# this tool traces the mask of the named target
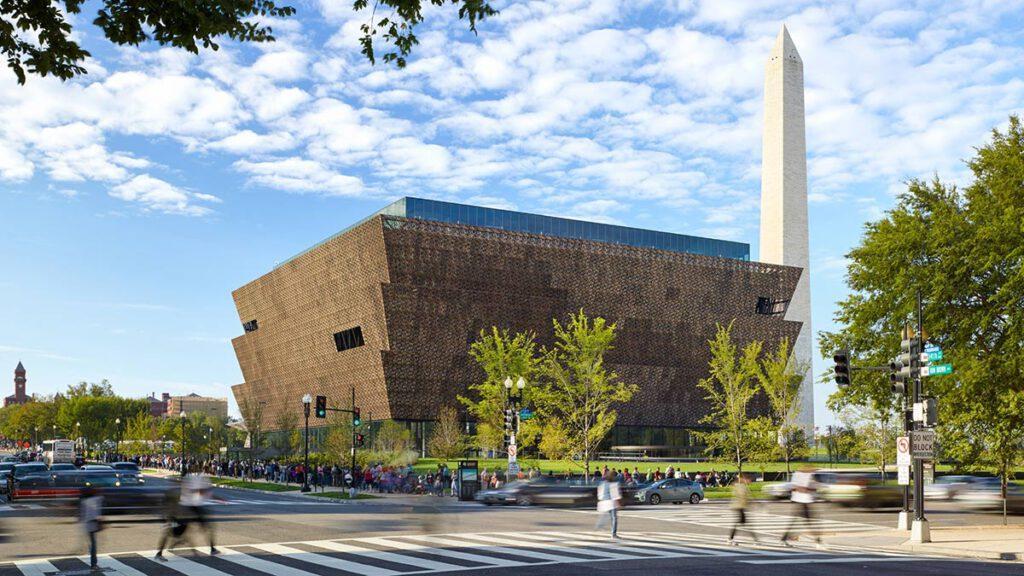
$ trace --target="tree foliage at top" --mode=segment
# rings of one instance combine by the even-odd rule
[[[762,452],[764,448],[757,446],[761,436],[753,433],[748,407],[750,402],[758,392],[759,359],[763,344],[758,341],[749,342],[741,351],[731,337],[732,323],[727,326],[718,325],[715,337],[709,343],[711,354],[708,377],[699,381],[698,385],[706,394],[705,398],[710,404],[708,412],[700,421],[714,428],[700,434],[707,444],[709,451],[721,451],[723,455],[728,454],[741,473],[743,464],[753,453]]]
[[[384,54],[381,59],[386,63],[393,63],[399,68],[406,67],[406,58],[419,42],[414,31],[415,26],[423,21],[422,11],[425,0],[354,0],[353,7],[356,11],[370,9],[369,21],[361,26],[362,36],[360,40],[362,52],[371,63],[375,63],[377,57],[374,46],[375,37],[379,34],[384,43],[392,45],[394,49]],[[488,0],[427,0],[431,4],[439,7],[449,4],[458,5],[458,18],[468,20],[470,29],[475,35],[477,22],[499,13],[490,6]]]
[[[239,41],[265,42],[274,40],[271,27],[260,23],[258,19],[284,17],[294,14],[295,8],[277,5],[274,0],[180,0],[173,2],[158,0],[104,0],[93,22],[109,40],[119,45],[137,45],[151,40],[198,54],[199,47],[218,49],[217,38],[226,37]],[[25,83],[28,74],[52,75],[65,80],[87,72],[82,63],[91,55],[72,38],[73,31],[69,16],[80,14],[83,2],[79,0],[57,0],[52,2],[35,0],[0,0],[0,51],[21,84]]]
[[[638,389],[637,385],[622,382],[617,373],[606,368],[605,356],[614,346],[616,324],[608,324],[602,317],[588,318],[581,309],[577,314],[571,314],[565,325],[553,319],[555,340],[551,349],[545,350],[543,361],[543,375],[544,385],[540,388],[537,400],[538,413],[547,424],[545,434],[552,434],[563,439],[567,454],[580,458],[589,477],[590,462],[596,458],[599,446],[616,422],[617,414],[614,405],[630,401]]]
[[[1005,479],[1020,460],[1024,433],[1024,323],[1024,161],[1024,128],[1014,115],[1004,133],[994,129],[991,142],[980,148],[968,163],[975,179],[963,190],[934,178],[931,182],[913,180],[882,219],[868,224],[861,242],[850,254],[846,280],[852,293],[840,303],[835,318],[840,330],[820,335],[820,348],[827,352],[842,347],[853,350],[853,365],[881,365],[899,352],[900,328],[913,317],[917,290],[921,290],[924,301],[924,328],[929,341],[939,345],[956,369],[953,375],[925,379],[925,392],[939,398],[940,438],[944,455],[959,462],[963,468],[988,467]],[[856,372],[852,385],[834,394],[829,401],[833,408],[894,401],[882,374]]]
[[[536,379],[539,369],[539,360],[533,332],[510,333],[507,329],[492,327],[490,332],[481,330],[480,336],[470,347],[470,355],[484,372],[483,380],[468,386],[474,397],[459,396],[459,401],[464,405],[477,426],[475,444],[482,448],[499,448],[503,445],[504,423],[504,411],[509,393],[504,384],[507,377],[514,381],[521,377],[528,383],[522,392],[524,406],[533,406],[538,390]],[[522,422],[516,444],[521,448],[532,446],[536,441],[539,430],[537,419]]]
[[[787,468],[787,474],[791,472],[790,461],[806,456],[807,450],[806,438],[802,429],[796,422],[800,414],[800,391],[804,377],[809,367],[794,356],[788,338],[783,338],[773,352],[764,353],[758,363],[752,367],[755,371],[754,375],[768,400],[771,426],[779,440],[766,444],[769,448],[767,456],[784,460]]]

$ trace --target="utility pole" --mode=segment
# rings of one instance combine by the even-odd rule
[[[919,542],[930,542],[930,533],[928,521],[925,517],[924,496],[923,488],[924,484],[924,476],[923,472],[924,464],[923,459],[915,457],[913,461],[914,494],[915,512],[915,519],[912,526],[912,541]],[[923,330],[923,308],[921,291],[918,287],[917,294],[917,345],[918,364],[920,364],[920,354],[924,351]],[[917,369],[913,384],[913,407],[921,401],[922,391],[921,369]],[[924,428],[925,422],[918,423],[913,421],[913,413],[911,412],[912,423],[915,431]]]
[[[310,492],[309,479],[309,425],[310,405],[312,401],[311,395],[307,393],[303,396],[302,401],[304,409],[305,426],[304,437],[304,460],[303,483],[301,488],[301,492]]]
[[[353,425],[352,424],[351,460],[350,473],[352,477],[352,485],[354,488],[356,480],[355,478],[356,454],[356,429],[360,422],[358,413],[355,404],[355,397],[354,386],[350,386],[351,396],[351,401]]]

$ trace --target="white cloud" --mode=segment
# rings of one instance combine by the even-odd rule
[[[336,172],[319,162],[292,157],[290,158],[254,162],[243,160],[235,162],[234,167],[238,170],[249,175],[249,181],[254,184],[299,193],[318,193],[326,195],[349,196],[357,195],[364,190],[362,181],[358,178]]]
[[[130,202],[137,203],[145,210],[174,214],[201,216],[207,214],[211,211],[208,207],[197,203],[215,201],[219,203],[219,199],[208,194],[198,194],[189,192],[170,184],[165,181],[143,174],[134,177],[127,181],[112,187],[109,192],[110,196]]]

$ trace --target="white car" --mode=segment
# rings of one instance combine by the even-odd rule
[[[975,484],[979,483],[983,479],[979,477],[966,475],[950,475],[936,478],[934,484],[929,484],[924,487],[924,493],[925,499],[932,500],[953,500],[959,495],[967,491]]]

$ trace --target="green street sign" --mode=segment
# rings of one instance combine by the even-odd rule
[[[932,350],[926,351],[927,355],[928,361],[937,361],[943,359],[943,353],[941,349],[936,349]]]
[[[952,373],[953,369],[952,364],[938,364],[934,365],[927,366],[928,371],[927,376],[932,376],[947,375]]]

